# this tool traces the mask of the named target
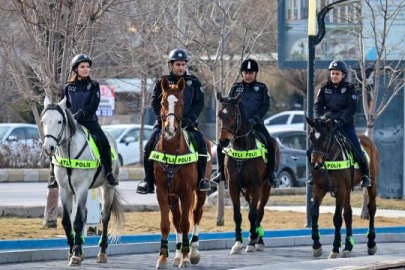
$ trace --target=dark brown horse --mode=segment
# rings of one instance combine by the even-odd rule
[[[176,230],[176,254],[174,260],[173,265],[181,267],[187,267],[191,264],[197,264],[201,258],[198,249],[199,244],[198,240],[199,226],[207,193],[197,190],[198,171],[195,156],[199,153],[190,154],[190,148],[185,135],[181,127],[181,123],[183,111],[183,90],[185,86],[185,82],[183,78],[178,81],[177,85],[171,85],[167,79],[163,77],[162,82],[162,103],[161,114],[163,129],[157,146],[156,151],[152,152],[151,156],[155,155],[155,160],[159,160],[159,154],[162,161],[154,161],[153,166],[157,197],[159,203],[161,216],[161,232],[162,236],[160,253],[160,257],[157,263],[157,268],[163,268],[167,267],[167,259],[169,254],[168,243],[168,237],[170,230],[169,212],[172,212],[173,223]],[[191,212],[194,224],[192,241],[189,244],[188,234],[190,231]],[[207,165],[206,177],[211,176],[212,165],[210,161]]]
[[[346,226],[346,233],[345,246],[342,253],[342,257],[350,257],[354,242],[352,234],[352,210],[350,202],[350,197],[352,188],[360,183],[361,174],[358,169],[354,169],[351,165],[350,151],[345,150],[344,143],[345,140],[341,132],[333,132],[333,125],[334,121],[332,119],[326,120],[317,119],[316,121],[306,118],[310,128],[310,133],[309,138],[312,150],[311,157],[311,164],[313,168],[313,201],[311,210],[312,222],[313,256],[318,257],[323,253],[320,241],[318,225],[319,212],[319,208],[326,193],[329,192],[336,198],[336,206],[333,220],[335,228],[335,234],[333,244],[333,249],[328,258],[336,258],[340,256],[339,249],[341,244],[342,210],[344,210],[343,216]],[[369,214],[368,251],[369,256],[375,254],[377,247],[375,240],[375,234],[374,221],[376,210],[377,180],[379,159],[378,155],[378,151],[374,143],[366,136],[358,134],[359,139],[362,146],[367,153],[370,159],[370,172],[372,180],[372,185],[367,188],[369,196],[368,210]]]
[[[219,92],[217,98],[221,104],[218,116],[221,129],[219,137],[220,144],[224,147],[231,143],[231,148],[225,149],[224,170],[226,179],[228,182],[229,192],[233,205],[235,228],[235,243],[231,250],[231,254],[236,254],[241,252],[243,241],[241,224],[242,222],[242,216],[240,210],[240,194],[243,193],[246,200],[249,204],[250,238],[249,242],[246,248],[246,252],[260,251],[264,250],[264,243],[263,241],[264,231],[260,224],[264,215],[264,210],[269,198],[271,186],[268,180],[268,174],[266,164],[259,151],[254,134],[248,128],[248,119],[244,116],[243,109],[239,101],[242,96],[223,98]],[[273,138],[273,144],[276,150],[276,164],[278,167],[279,153],[279,148],[277,143]],[[260,150],[265,151],[264,147]]]

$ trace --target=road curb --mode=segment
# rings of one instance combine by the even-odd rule
[[[55,248],[27,249],[0,251],[0,264],[29,262],[38,261],[62,260],[67,258],[68,248],[53,247]],[[159,239],[159,241],[115,244],[110,244],[106,254],[110,255],[140,254],[143,253],[158,253],[160,246],[160,235],[151,235],[153,239]],[[214,239],[200,240],[199,250],[208,250],[231,249],[234,243],[233,233],[208,233],[207,235]],[[265,238],[264,241],[267,248],[276,247],[311,246],[312,242],[311,236],[283,236],[285,237],[275,237]],[[393,242],[400,243],[405,242],[405,233],[379,233],[376,238],[376,243],[389,243]],[[84,250],[86,258],[96,257],[100,248],[97,245],[98,237],[86,237],[86,243],[91,246],[84,247]],[[365,244],[368,240],[366,235],[362,234],[353,234],[357,244]],[[173,233],[169,239],[169,248],[171,252],[175,252],[175,244]],[[331,243],[334,237],[332,233],[329,235],[323,235],[322,240],[323,243]],[[51,240],[31,240],[32,244],[43,242]],[[288,235],[288,231],[276,231],[272,234],[280,232],[280,234]],[[134,237],[138,238],[143,236],[123,236],[122,239]],[[308,235],[310,234],[310,230],[295,230],[304,232]],[[65,244],[65,239],[56,239],[54,240]],[[201,238],[204,238],[205,233],[201,233]],[[358,268],[363,270],[372,269],[370,268]],[[380,268],[372,268],[374,269],[382,269]],[[310,250],[307,252],[310,254]]]
[[[4,183],[29,182],[47,182],[49,175],[49,169],[0,169],[0,183]],[[124,167],[120,169],[119,181],[127,181],[142,180],[144,177],[144,170],[141,168],[128,168]]]

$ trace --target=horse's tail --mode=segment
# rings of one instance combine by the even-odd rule
[[[124,202],[123,196],[121,192],[118,189],[114,188],[114,195],[112,204],[110,209],[113,220],[110,230],[109,230],[111,235],[115,238],[119,237],[121,232],[124,227],[125,223],[125,210],[123,202]]]
[[[279,145],[274,137],[272,137],[272,142],[274,146],[275,150],[275,166],[276,168],[274,169],[278,170],[280,163],[280,158],[281,154]]]

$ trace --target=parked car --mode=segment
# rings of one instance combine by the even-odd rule
[[[271,132],[282,130],[301,130],[303,131],[305,127],[305,116],[304,111],[285,111],[274,115],[264,120],[264,124],[265,124],[267,129]]]
[[[305,186],[306,176],[306,132],[299,130],[283,130],[274,132],[271,135],[275,138],[279,145],[280,149],[280,163],[279,168],[276,173],[279,180],[279,188],[283,188]],[[216,157],[216,152],[217,148],[214,144],[211,149],[213,157]]]
[[[306,132],[298,130],[285,130],[272,133],[272,136],[276,139],[279,144],[281,154],[280,157],[280,164],[277,173],[278,178],[280,183],[279,186],[281,188],[294,187],[305,186],[306,176]]]
[[[41,155],[42,148],[40,135],[37,125],[22,123],[2,123],[0,126],[0,167],[15,168],[36,168],[49,166],[49,159],[48,159]],[[1,159],[1,156],[8,158]]]
[[[121,165],[132,165],[138,163],[140,159],[140,154],[138,143],[138,137],[139,133],[140,125],[136,124],[123,124],[119,125],[108,125],[102,126],[102,129],[110,133],[117,143],[118,151],[118,157]],[[143,144],[144,147],[152,132],[153,126],[148,125],[144,125]]]

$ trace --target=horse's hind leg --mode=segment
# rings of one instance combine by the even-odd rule
[[[199,247],[199,226],[203,213],[203,207],[206,199],[207,193],[208,192],[203,192],[196,190],[195,195],[196,200],[194,204],[193,213],[193,223],[194,221],[192,240],[191,238],[191,243],[190,260],[192,264],[197,264],[200,260],[200,253],[198,249]]]
[[[102,204],[102,235],[99,242],[99,248],[100,248],[96,261],[98,263],[107,263],[108,261],[107,255],[108,241],[108,226],[111,216],[111,207],[114,197],[114,189],[111,187],[101,187],[100,190],[101,190]]]
[[[247,246],[245,251],[248,252],[255,252],[256,250],[255,246],[258,242],[259,235],[256,227],[256,223],[258,219],[258,212],[257,208],[258,204],[258,191],[260,190],[253,190],[253,192],[249,207],[249,213],[248,217],[250,224],[250,233],[249,242]]]
[[[76,215],[74,221],[74,226],[75,238],[73,250],[73,256],[71,257],[69,265],[81,265],[81,261],[84,259],[83,248],[84,241],[84,237],[83,230],[84,232],[84,227],[87,217],[86,200],[87,202],[87,190],[81,192],[76,191]]]
[[[173,260],[173,266],[179,267],[181,259],[182,255],[181,246],[182,248],[182,239],[183,239],[181,230],[180,225],[181,214],[179,204],[178,206],[177,204],[175,208],[171,210],[173,223],[175,227],[176,233],[176,251],[175,256]]]
[[[73,196],[65,191],[63,188],[60,188],[60,196],[62,203],[62,224],[67,238],[67,242],[69,246],[69,255],[68,260],[70,261],[71,256],[73,255],[74,237],[74,233],[72,228],[72,224],[70,216],[72,209]]]
[[[318,186],[319,185],[314,184],[313,196],[313,200],[311,208],[312,228],[312,232],[313,246],[312,244],[313,252],[313,256],[315,257],[319,257],[323,254],[322,245],[320,242],[320,238],[318,225],[319,215],[319,208],[325,195],[325,191]]]
[[[345,246],[342,252],[342,257],[345,258],[351,257],[351,252],[354,246],[354,239],[352,235],[352,209],[350,203],[350,189],[346,190],[346,196],[344,204],[344,214],[343,214],[346,226],[346,233]]]
[[[376,193],[377,195],[376,186],[376,181],[374,181],[372,186],[367,188],[368,189],[369,199],[368,207],[369,215],[369,231],[367,236],[368,240],[367,246],[368,248],[368,253],[369,255],[373,255],[375,254],[377,250],[377,246],[375,241],[375,237],[376,237],[374,224],[375,220],[376,208]]]
[[[265,245],[263,240],[264,234],[264,230],[262,226],[261,228],[261,222],[264,216],[264,210],[267,203],[270,195],[271,187],[268,183],[264,183],[261,187],[261,191],[259,204],[257,210],[258,208],[258,217],[256,223],[256,229],[258,233],[259,237],[258,243],[255,245],[256,251],[264,251],[265,247]]]

